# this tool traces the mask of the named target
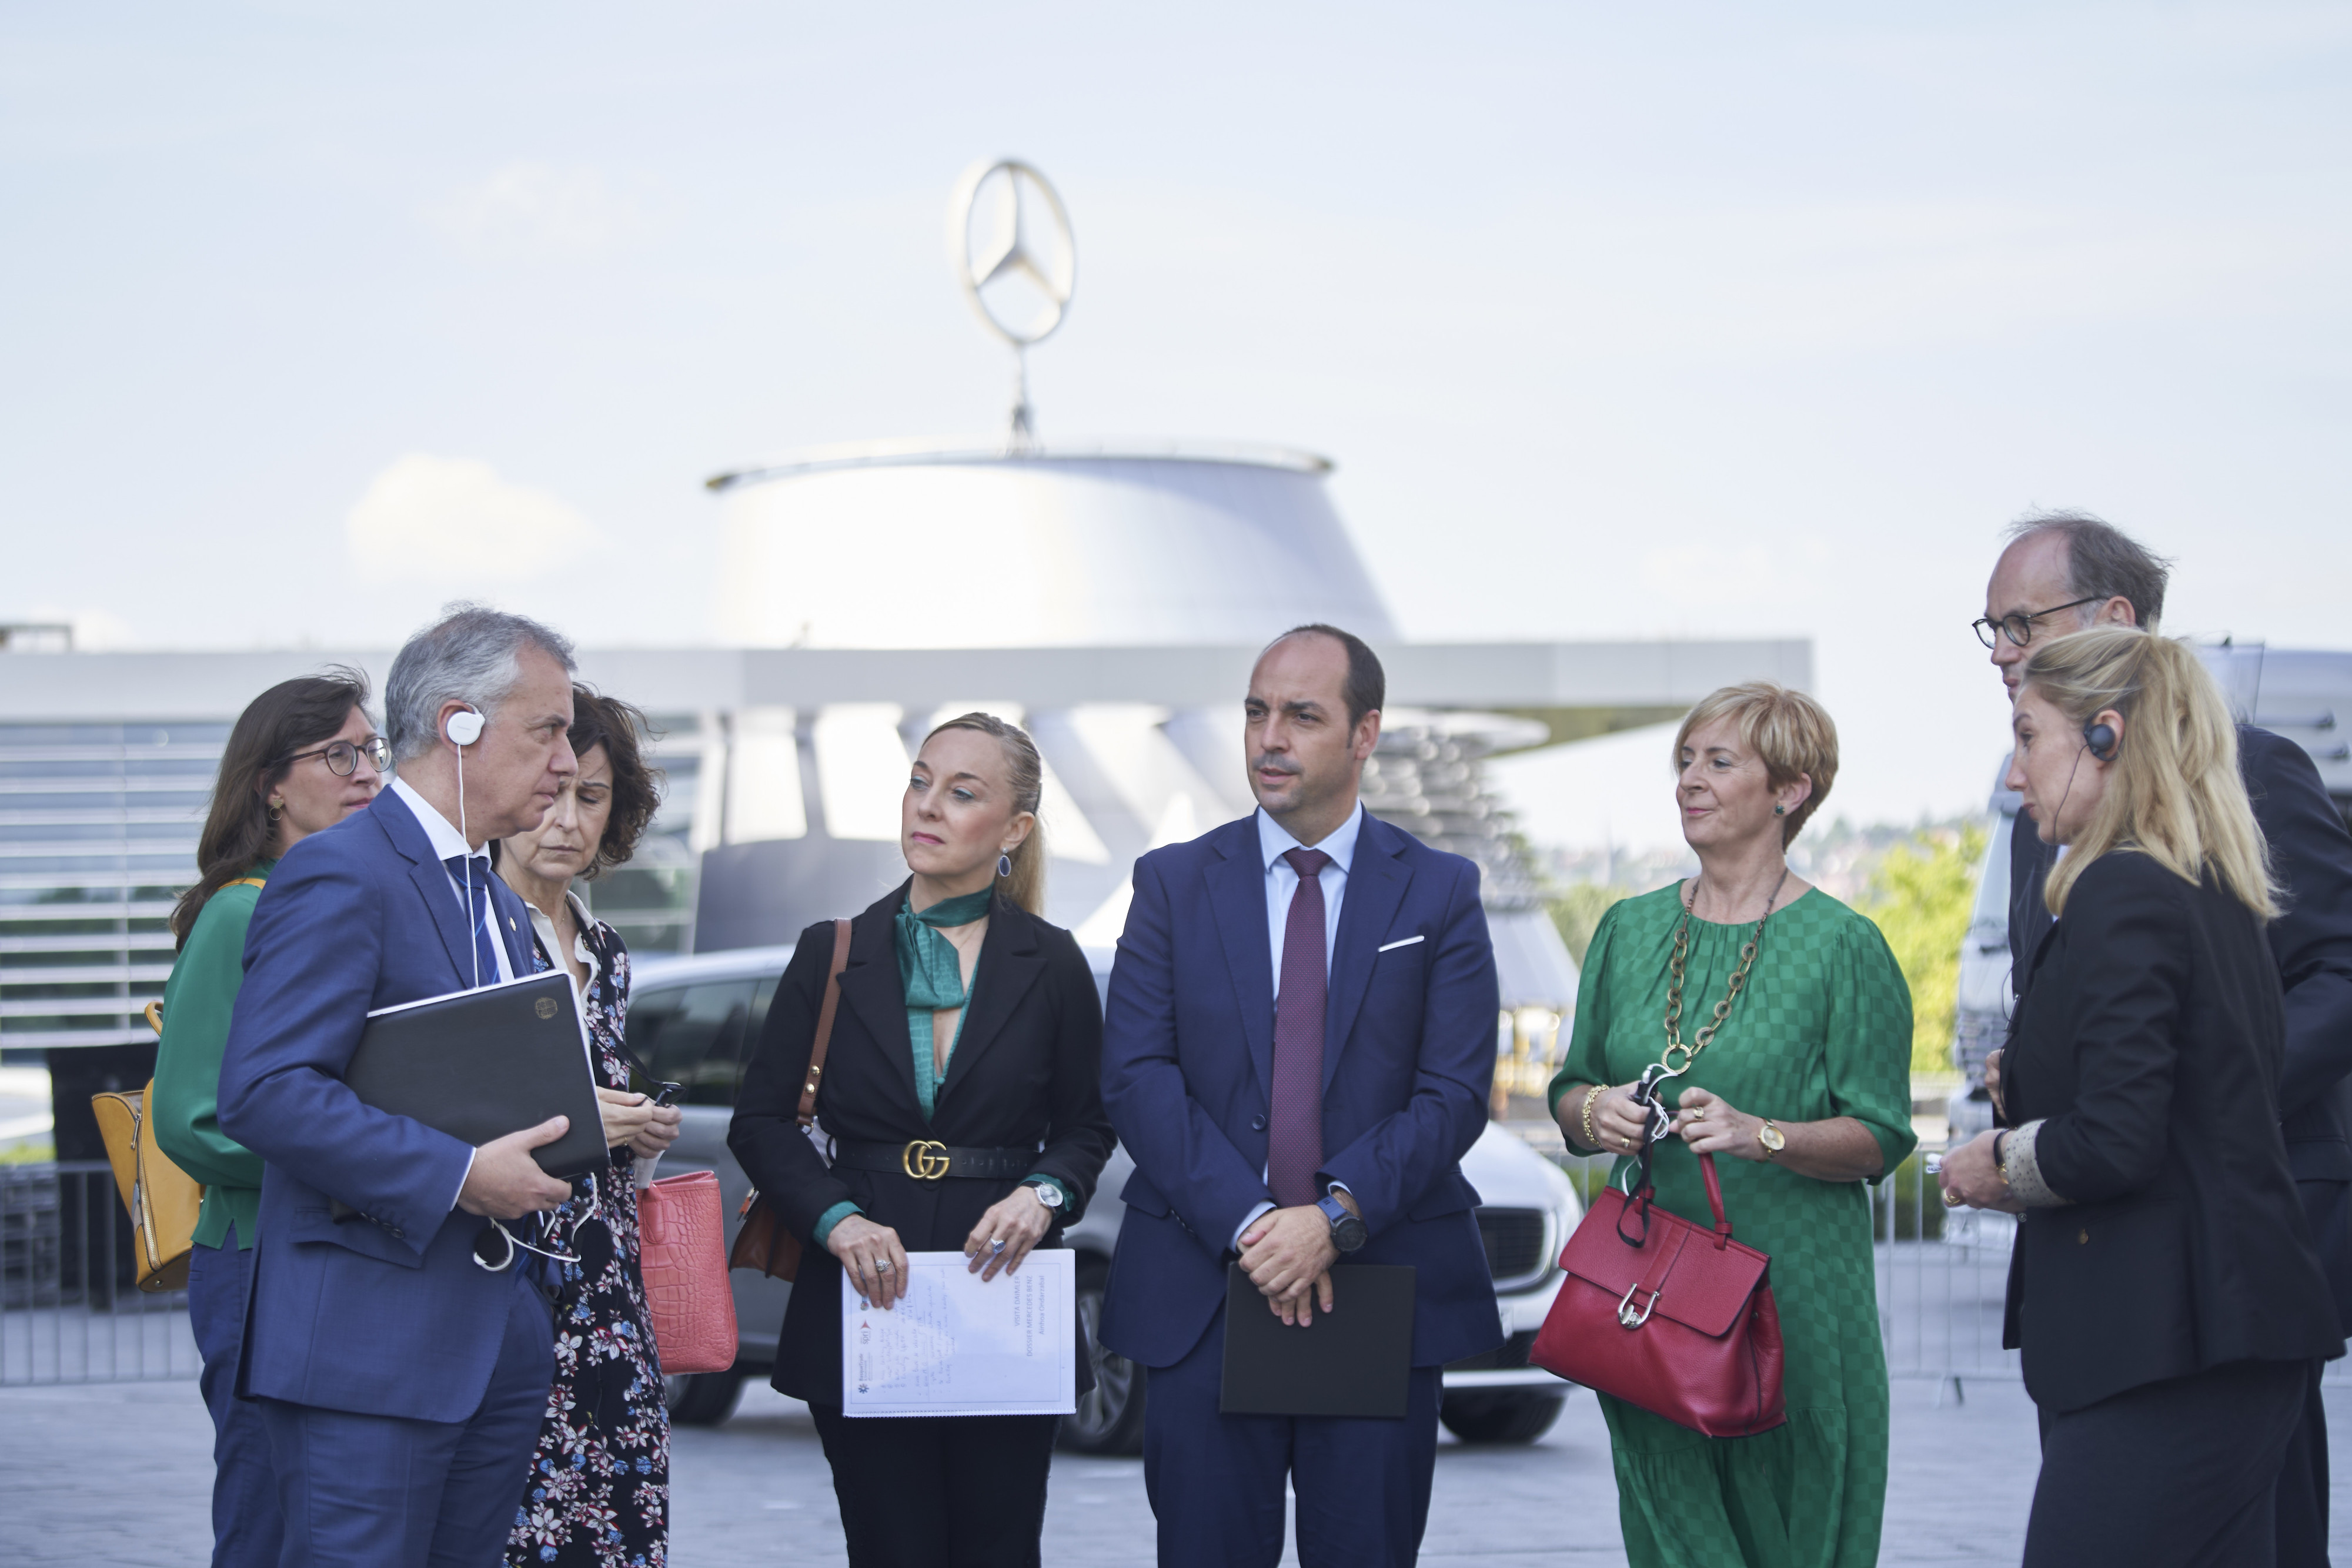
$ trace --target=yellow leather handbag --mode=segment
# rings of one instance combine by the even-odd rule
[[[110,1092],[92,1095],[92,1106],[118,1187],[132,1226],[140,1290],[152,1293],[185,1289],[194,1231],[205,1190],[171,1161],[153,1139],[151,1112],[152,1079],[138,1092]],[[151,1001],[145,1009],[146,1019],[161,1035],[162,1006]]]

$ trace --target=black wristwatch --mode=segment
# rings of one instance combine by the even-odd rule
[[[1368,1239],[1368,1230],[1360,1218],[1348,1209],[1336,1196],[1327,1194],[1316,1206],[1328,1217],[1334,1248],[1342,1255],[1349,1254],[1360,1249]]]

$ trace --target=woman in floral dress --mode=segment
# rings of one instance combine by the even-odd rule
[[[628,706],[576,687],[572,741],[581,765],[538,831],[502,841],[499,873],[530,906],[543,961],[560,959],[573,979],[590,1034],[611,1159],[605,1169],[574,1179],[572,1199],[556,1210],[546,1230],[570,1251],[555,1311],[555,1378],[505,1558],[514,1567],[572,1564],[613,1568],[659,1568],[667,1562],[668,1427],[662,1378],[641,1275],[635,1166],[660,1154],[676,1135],[680,1113],[631,1092],[624,1039],[630,983],[629,954],[611,926],[593,919],[569,884],[628,860],[658,800],[656,779],[643,761],[637,738],[644,716]]]

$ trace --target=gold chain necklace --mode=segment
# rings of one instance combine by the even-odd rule
[[[1670,984],[1664,1023],[1666,1043],[1659,1061],[1668,1076],[1680,1076],[1711,1041],[1727,1019],[1733,1004],[1743,988],[1758,952],[1765,925],[1789,875],[1785,866],[1780,881],[1777,883],[1753,933],[1741,948],[1739,965],[1729,978],[1726,996],[1713,1009],[1712,1021],[1699,1029],[1688,1045],[1680,1039],[1679,1023],[1685,975],[1688,927],[1695,909],[1696,879],[1693,880],[1691,894],[1675,935],[1670,964]],[[1672,1060],[1677,1051],[1683,1056],[1679,1065]]]

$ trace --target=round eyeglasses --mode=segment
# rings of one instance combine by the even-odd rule
[[[391,758],[388,740],[379,734],[359,744],[339,739],[320,747],[283,758],[274,766],[282,767],[314,758],[323,758],[331,772],[340,777],[351,777],[355,771],[359,759],[364,758],[377,773],[387,770]]]
[[[2032,622],[2063,611],[2100,601],[2108,596],[2094,595],[2036,612],[2010,614],[1996,621],[1980,617],[1970,624],[1984,646],[1990,649],[1997,647],[1996,635],[2004,636],[2014,645],[2022,648],[2030,645],[2033,633]]]

